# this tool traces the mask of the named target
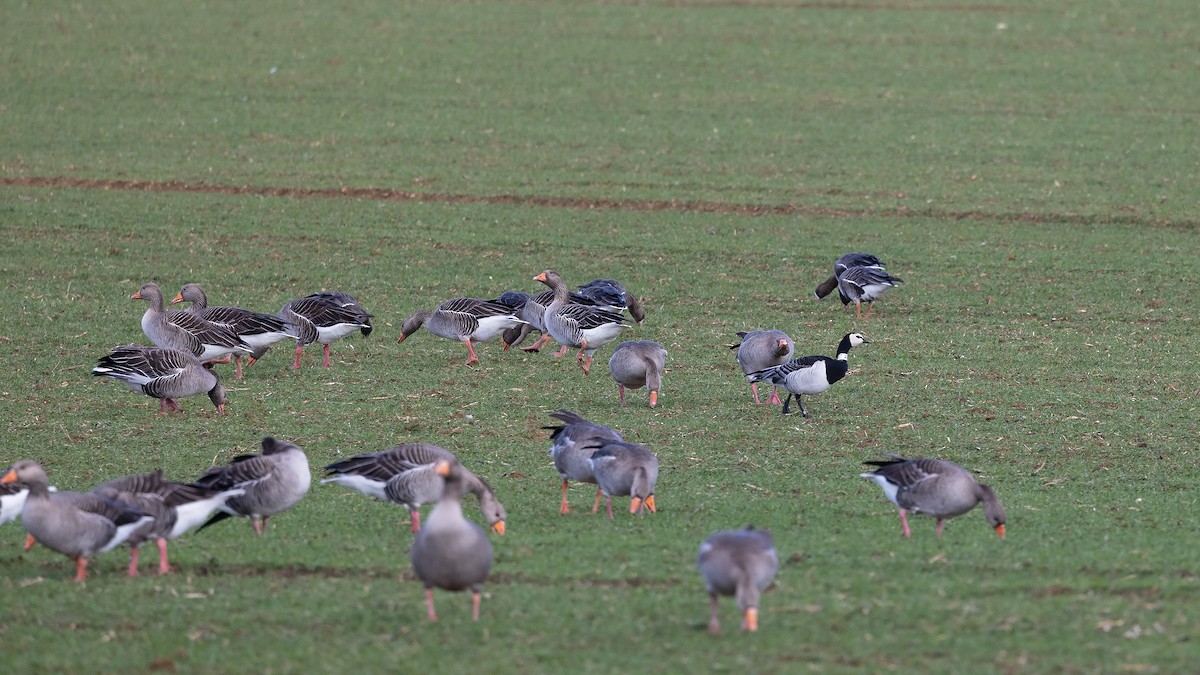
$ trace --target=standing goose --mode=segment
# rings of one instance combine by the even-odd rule
[[[870,343],[865,337],[858,333],[849,333],[844,336],[839,345],[836,358],[824,356],[807,356],[749,374],[748,378],[751,382],[768,381],[776,385],[782,385],[789,393],[782,410],[783,415],[790,414],[789,405],[794,395],[803,417],[810,417],[802,404],[801,396],[807,394],[818,394],[827,390],[848,373],[848,353],[852,347]]]
[[[553,302],[547,307],[544,318],[545,325],[550,335],[564,347],[573,348],[578,347],[577,360],[584,374],[588,374],[595,352],[602,346],[618,337],[622,329],[629,326],[622,322],[623,317],[616,313],[572,303],[569,289],[557,272],[547,269],[533,278],[550,287],[555,293]]]
[[[907,459],[897,455],[890,455],[889,459],[864,462],[879,468],[859,475],[864,478],[874,481],[882,488],[888,499],[898,506],[904,537],[911,537],[911,532],[907,520],[907,512],[935,517],[937,521],[937,536],[941,537],[944,520],[956,517],[969,511],[982,501],[986,520],[1001,538],[1005,536],[1006,513],[990,486],[978,483],[965,468],[946,460],[926,458]]]
[[[482,586],[489,574],[493,559],[493,547],[481,527],[463,517],[461,499],[466,489],[462,466],[456,461],[443,459],[436,463],[435,473],[444,479],[444,489],[425,526],[416,535],[410,553],[415,572],[424,585],[429,620],[437,621],[433,596],[433,587],[451,591],[472,590],[472,619],[478,622]]]
[[[209,322],[227,327],[252,348],[252,352],[248,357],[248,365],[252,365],[257,359],[261,358],[272,345],[287,339],[295,339],[299,337],[289,331],[286,323],[280,317],[230,306],[208,307],[206,292],[198,284],[190,283],[183,286],[171,302],[175,304],[183,302],[192,303],[186,311]],[[234,354],[237,379],[242,379],[242,354]]]
[[[22,522],[29,535],[48,548],[72,558],[76,564],[75,582],[86,581],[88,561],[96,554],[106,552],[121,544],[141,526],[152,521],[152,517],[127,504],[104,498],[98,495],[61,491],[50,493],[47,475],[39,463],[29,460],[17,462],[0,480],[0,484],[19,482],[28,485],[29,491],[22,512]]]
[[[877,266],[882,268],[882,262],[875,256],[867,253],[851,252],[840,256],[835,262],[832,276],[817,286],[814,292],[816,299],[821,300],[838,287],[838,280],[846,269],[853,267],[866,267]]]
[[[123,382],[134,391],[160,399],[160,412],[166,414],[168,409],[178,411],[182,408],[175,399],[206,393],[219,414],[223,414],[226,401],[225,389],[212,369],[203,365],[189,353],[177,350],[137,345],[116,347],[113,352],[101,358],[92,371],[93,375],[110,377]]]
[[[640,444],[617,441],[608,441],[593,452],[589,461],[598,484],[605,495],[608,514],[612,519],[612,496],[632,496],[630,512],[644,515],[644,508],[656,513],[654,493],[658,470],[658,460],[656,456]]]
[[[423,326],[434,335],[463,343],[468,350],[467,366],[478,361],[473,344],[489,341],[507,329],[521,325],[524,321],[516,316],[519,309],[502,303],[497,300],[483,300],[475,298],[453,298],[442,303],[434,310],[419,310],[404,320],[397,343],[401,343]],[[504,349],[508,348],[508,343],[504,342]]]
[[[712,534],[700,546],[697,565],[704,579],[710,598],[710,610],[709,631],[714,634],[719,633],[718,606],[718,595],[734,596],[743,616],[742,630],[757,631],[760,594],[770,585],[778,569],[778,558],[770,532],[748,526],[742,529],[722,531]]]
[[[324,356],[323,367],[330,367],[330,344],[358,330],[366,337],[373,331],[370,319],[373,315],[367,313],[353,296],[339,291],[315,293],[286,303],[277,315],[287,324],[289,333],[298,335],[295,359],[292,369],[299,369],[303,347],[314,342],[322,344]]]
[[[514,308],[518,318],[524,322],[503,332],[502,339],[509,347],[519,345],[531,331],[538,331],[540,337],[531,345],[520,348],[524,351],[538,352],[551,338],[544,326],[544,315],[546,308],[553,300],[553,292],[547,289],[534,295],[516,291],[506,291],[497,300]]]
[[[209,322],[192,313],[183,311],[165,311],[163,293],[155,283],[146,283],[130,299],[147,301],[149,305],[141,321],[144,334],[158,347],[183,351],[191,354],[202,362],[218,361],[234,354],[249,354],[254,350],[228,327]]]
[[[423,443],[402,444],[379,452],[356,455],[326,466],[327,476],[321,480],[321,484],[331,483],[356,490],[366,495],[405,506],[409,510],[411,526],[414,533],[420,530],[420,514],[418,508],[423,504],[436,502],[442,491],[443,479],[434,472],[438,460],[458,460],[450,451],[435,445]],[[474,493],[479,499],[480,510],[490,528],[502,536],[505,531],[506,512],[490,485],[464,467],[463,472],[467,491]]]
[[[756,330],[747,332],[738,332],[741,343],[729,345],[729,349],[737,349],[737,361],[749,381],[755,403],[760,404],[756,381],[751,379],[752,374],[770,367],[784,364],[791,359],[794,353],[794,343],[786,333],[778,330]],[[776,404],[783,403],[778,397],[776,385],[767,403]]]
[[[656,406],[666,359],[668,352],[658,343],[651,341],[625,341],[618,345],[609,361],[609,370],[619,389],[619,398],[621,405],[625,406],[625,388],[636,389],[646,385],[648,390],[650,407]]]
[[[859,266],[846,269],[838,279],[838,288],[840,299],[845,307],[851,302],[855,303],[858,317],[869,319],[873,308],[873,302],[883,296],[885,292],[904,281],[900,278],[892,276],[881,266]],[[861,311],[861,306],[864,302],[868,304],[868,313],[864,316]]]
[[[167,549],[167,541],[178,537],[205,522],[213,512],[230,498],[245,493],[241,488],[222,491],[164,480],[162,468],[150,473],[123,477],[106,482],[93,489],[93,493],[105,498],[128,504],[153,517],[153,521],[140,527],[127,540],[131,547],[128,576],[138,576],[139,547],[148,540],[155,539],[159,554],[159,575],[171,572]]]
[[[236,456],[230,464],[211,468],[195,482],[196,486],[221,491],[243,489],[244,494],[230,498],[200,529],[207,527],[232,516],[249,516],[255,532],[262,536],[266,531],[269,517],[287,510],[299,502],[307,492],[312,480],[307,459],[302,449],[297,446],[268,436],[262,440],[263,454]]]
[[[570,511],[567,497],[567,492],[571,479],[577,482],[597,484],[590,460],[595,448],[609,441],[622,441],[622,435],[608,427],[592,423],[579,415],[563,408],[549,415],[565,423],[560,426],[548,426],[543,428],[552,430],[550,453],[556,470],[560,473],[562,496],[560,513],[565,514]],[[598,486],[592,512],[596,514],[603,493]]]

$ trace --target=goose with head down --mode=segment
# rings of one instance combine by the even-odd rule
[[[757,390],[757,381],[751,379],[752,374],[770,367],[781,365],[791,360],[794,352],[794,342],[785,332],[777,330],[755,330],[746,332],[737,332],[741,342],[729,345],[729,349],[737,349],[736,356],[738,363],[749,381],[755,403],[761,404]],[[775,386],[767,403],[778,404],[782,403],[777,394],[777,386]]]
[[[92,371],[93,375],[109,377],[123,382],[132,390],[160,400],[160,412],[165,414],[169,410],[182,410],[176,399],[206,393],[219,414],[223,414],[226,401],[226,392],[218,377],[211,368],[202,364],[189,353],[178,350],[138,345],[128,345],[115,348],[113,352],[101,358]]]
[[[623,440],[621,435],[609,427],[592,423],[576,413],[563,409],[550,413],[554,419],[564,422],[559,426],[548,426],[544,428],[552,431],[549,453],[562,480],[560,513],[565,514],[570,512],[567,493],[570,481],[597,484],[590,460],[594,451],[606,442]],[[592,512],[597,513],[603,492],[598,486]]]
[[[287,324],[289,334],[298,335],[293,369],[299,369],[303,346],[316,342],[323,346],[323,367],[330,367],[331,343],[347,336],[356,330],[360,331],[364,337],[369,336],[372,330],[371,319],[373,315],[367,313],[353,296],[339,291],[328,291],[315,293],[286,303],[277,315]]]
[[[658,472],[658,458],[641,444],[618,441],[608,441],[594,451],[589,460],[597,482],[605,497],[609,517],[613,519],[612,500],[613,496],[631,496],[630,512],[643,516],[645,511],[656,512],[654,493]]]
[[[661,388],[665,362],[668,352],[658,343],[651,341],[626,341],[619,344],[614,351],[609,361],[609,371],[618,385],[620,405],[625,406],[625,388],[636,389],[644,386],[648,389],[650,407],[656,407]]]
[[[743,616],[742,629],[753,632],[757,630],[760,597],[773,580],[778,569],[778,557],[770,532],[748,526],[742,529],[717,532],[708,537],[701,545],[697,559],[697,565],[705,581],[706,588],[710,596],[710,617],[708,628],[711,633],[719,633],[718,596],[734,596]]]
[[[1006,513],[990,486],[978,483],[967,469],[947,460],[927,458],[909,459],[892,454],[888,459],[864,462],[877,468],[859,475],[876,483],[882,488],[887,498],[898,507],[904,536],[912,536],[907,519],[908,512],[935,517],[937,537],[941,536],[945,520],[962,515],[982,502],[985,519],[1002,539],[1005,535]]]

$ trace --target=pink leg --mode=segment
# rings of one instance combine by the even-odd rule
[[[467,348],[469,356],[466,362],[466,366],[472,364],[478,361],[477,356],[473,348],[472,341],[469,339],[463,341]]]
[[[261,521],[256,517],[252,515],[251,520],[252,526],[257,534],[260,536],[264,535],[266,527],[266,521],[265,516]]]
[[[562,482],[562,500],[560,510],[560,514],[567,514],[569,511],[569,506],[567,498],[568,482],[565,478]]]
[[[937,522],[936,533],[939,538],[942,536],[943,527],[944,523],[943,519],[938,518]]]
[[[863,316],[861,310],[861,302],[856,302],[857,317],[862,320]]]
[[[556,357],[560,357],[566,354],[569,348],[565,345],[562,345],[558,351],[551,354]]]
[[[626,406],[625,393],[625,388],[623,385],[619,385],[619,398],[621,406],[624,407]]]
[[[783,403],[778,396],[778,391],[777,387],[773,387],[772,394],[768,401],[769,404],[781,405]]]
[[[472,614],[474,622],[479,620],[479,615],[481,599],[481,593],[478,591],[474,591],[472,598]]]
[[[873,303],[868,302],[868,311],[865,317],[867,319],[869,319],[872,313],[873,307]]]
[[[159,554],[159,575],[168,574],[171,570],[169,562],[167,548],[167,540],[161,537],[157,539],[157,543]]]
[[[756,405],[761,404],[757,390],[757,383],[755,382],[750,384],[752,391],[753,397]]]
[[[712,595],[710,602],[710,619],[708,625],[708,629],[710,633],[715,634],[719,633],[718,604],[718,599],[716,595]]]
[[[903,533],[906,538],[911,537],[911,532],[907,520],[907,511],[903,508],[899,510],[902,526]]]
[[[594,505],[592,510],[592,514],[596,514],[602,497],[602,491],[598,486],[597,490]]]
[[[414,534],[420,531],[420,515],[419,511],[415,510],[410,510],[410,516],[411,530]]]
[[[88,559],[83,557],[79,557],[75,559],[76,563],[76,575],[73,580],[76,582],[82,582],[86,580],[87,576]]]
[[[329,344],[325,344],[323,347],[324,358],[323,363],[323,367],[328,368],[330,365],[330,355],[331,349]]]
[[[293,365],[293,369],[300,369],[300,361],[302,353],[303,347],[298,345],[295,352],[295,360]]]
[[[174,411],[181,411],[182,409],[180,405],[172,399],[168,398],[164,400],[168,408]]]
[[[551,338],[548,333],[542,333],[534,344],[520,348],[525,351],[537,352],[549,342]]]
[[[434,605],[433,593],[432,588],[426,588],[425,591],[428,618],[432,621],[437,621],[437,617]]]
[[[28,551],[36,544],[36,540],[33,535],[27,534],[24,544],[24,551]]]
[[[607,512],[610,519],[613,519],[612,502],[612,496],[606,497]]]
[[[138,565],[140,548],[136,546],[131,547],[130,561],[127,573],[128,576],[133,577],[139,576]]]
[[[239,355],[235,357],[235,375],[236,379],[243,379],[242,361],[242,357]]]

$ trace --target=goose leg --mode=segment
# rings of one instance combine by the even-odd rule
[[[415,534],[420,530],[420,512],[414,509],[410,511],[411,532]]]
[[[761,403],[757,390],[757,383],[753,381],[750,385],[752,390],[753,397],[756,405],[760,405]]]
[[[856,301],[857,318],[862,319],[863,317],[861,310],[861,301]]]
[[[242,358],[240,355],[234,356],[235,366],[235,375],[236,379],[243,379]]]
[[[619,385],[619,397],[620,403],[622,407],[626,407],[625,393],[625,389],[624,385]]]
[[[76,582],[82,582],[86,580],[87,576],[87,569],[89,560],[87,558],[80,556],[75,559],[76,565],[76,575],[73,580]]]
[[[140,547],[138,546],[131,546],[130,563],[127,572],[127,576],[134,577],[139,576],[138,568]]]
[[[782,415],[786,415],[790,414],[790,403],[793,397],[793,395],[790,391],[786,399],[785,399],[781,413]]]
[[[797,394],[796,397],[796,401],[800,409],[803,418],[809,418],[809,415],[803,405],[801,395]]]
[[[715,594],[710,596],[710,618],[708,624],[708,631],[713,634],[719,633],[718,604],[718,598]]]
[[[936,533],[939,538],[942,536],[944,521],[942,518],[937,519]]]
[[[525,347],[520,348],[525,351],[537,352],[549,342],[551,338],[548,333],[542,333],[534,343]]]
[[[463,341],[467,348],[469,355],[465,365],[470,365],[478,361],[478,358],[473,348],[472,342],[469,338]]]
[[[158,538],[156,543],[159,551],[159,574],[162,575],[170,573],[171,569],[169,562],[167,548],[167,540],[163,537]]]
[[[868,311],[865,317],[867,319],[869,319],[872,313],[873,308],[873,304],[872,302],[868,302]]]
[[[24,544],[24,551],[29,551],[36,543],[35,537],[31,534],[27,534]]]
[[[478,621],[481,601],[481,593],[478,591],[474,591],[472,595],[472,615],[474,621]]]
[[[567,514],[569,511],[569,506],[567,498],[568,482],[565,478],[562,482],[562,500],[560,510],[560,514]]]
[[[295,358],[294,363],[292,367],[294,369],[300,369],[300,363],[303,347],[298,345],[295,352]]]
[[[170,398],[165,398],[163,400],[169,409],[175,411],[181,411],[182,409],[180,405],[177,402]]]
[[[598,487],[597,489],[595,501],[592,511],[592,514],[597,514],[602,495],[602,489]]]
[[[613,519],[612,504],[612,496],[606,496],[607,513],[610,520]]]
[[[437,616],[434,607],[433,591],[432,588],[426,588],[425,591],[428,619],[432,621],[437,621]]]
[[[910,528],[907,521],[907,513],[906,509],[901,508],[899,511],[902,524],[902,530],[905,537],[907,538],[911,537],[911,533]]]
[[[782,403],[778,396],[778,390],[777,386],[773,387],[772,394],[768,400],[768,404],[778,405]]]
[[[330,357],[331,349],[330,344],[324,344],[323,347],[324,358],[323,363],[323,367],[327,368],[330,367]]]

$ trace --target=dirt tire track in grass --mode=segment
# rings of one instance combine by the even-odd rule
[[[1014,222],[1073,225],[1113,224],[1191,229],[1200,226],[1200,221],[1192,219],[1176,220],[1146,217],[1129,214],[991,213],[977,211],[956,211],[931,208],[924,209],[892,208],[856,209],[832,208],[792,203],[778,204],[756,204],[717,202],[702,200],[598,199],[527,195],[483,195],[418,192],[381,188],[309,188],[211,184],[174,181],[122,180],[30,176],[26,177],[0,177],[0,186],[168,193],[172,192],[247,196],[268,196],[301,199],[351,199],[371,201],[528,206],[576,210],[664,211],[755,216],[796,216],[842,218],[892,218],[905,217],[992,222]]]

